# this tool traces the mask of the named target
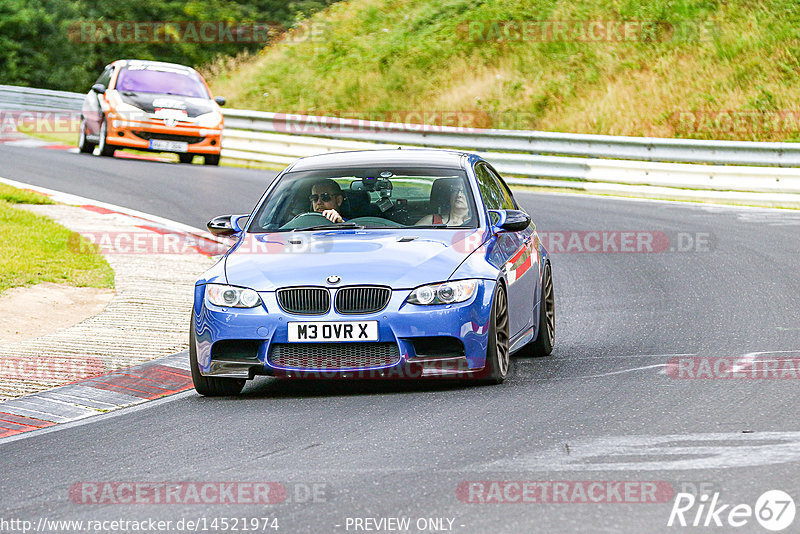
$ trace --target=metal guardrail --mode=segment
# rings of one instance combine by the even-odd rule
[[[544,132],[465,128],[380,122],[232,109],[225,109],[225,127],[222,156],[227,159],[284,165],[299,157],[335,151],[404,147],[450,148],[480,153],[502,173],[517,176],[509,178],[511,183],[588,189],[585,184],[595,184],[593,188],[619,191],[647,186],[680,193],[674,196],[690,197],[686,190],[699,190],[701,197],[716,192],[741,192],[742,199],[760,198],[770,202],[800,202],[800,143],[773,143],[625,137]],[[0,85],[0,109],[80,111],[83,94]]]
[[[17,111],[30,110],[75,111],[80,111],[84,95],[76,93],[4,85],[0,85],[0,111],[13,110]]]
[[[326,138],[346,139],[441,148],[457,148],[478,151],[501,151],[601,158],[627,159],[641,161],[772,166],[800,166],[800,143],[777,143],[676,139],[598,135],[534,131],[483,129],[382,122],[231,109],[226,111],[226,127],[255,131],[310,135]]]

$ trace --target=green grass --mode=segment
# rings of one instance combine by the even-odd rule
[[[10,204],[54,204],[54,202],[44,195],[33,191],[15,188],[0,182],[0,201],[4,201]]]
[[[21,125],[18,129],[19,132],[45,141],[73,146],[77,146],[78,142],[78,127],[79,121],[73,121],[70,126],[65,129],[64,125],[59,123],[58,128],[55,128],[50,122],[44,121],[38,121],[36,128],[29,125]],[[57,129],[61,131],[48,131]]]
[[[800,141],[800,111],[788,119],[782,113],[800,108],[800,5],[794,0],[756,0],[745,2],[718,0],[497,0],[351,0],[340,2],[311,18],[323,30],[321,39],[307,41],[287,39],[257,54],[208,66],[214,92],[227,97],[231,107],[291,113],[331,114],[377,119],[414,111],[461,111],[471,115],[472,126],[622,135],[781,141]],[[499,42],[483,39],[494,21],[585,21],[584,28],[592,21],[657,21],[654,31],[637,33],[647,39],[592,42],[558,39]],[[735,111],[751,120],[750,126],[730,127],[724,111]],[[778,117],[782,122],[776,126],[769,121]]]
[[[0,184],[0,233],[6,237],[0,242],[0,292],[13,287],[33,285],[42,282],[63,283],[80,287],[112,288],[114,284],[114,272],[100,253],[82,237],[49,219],[15,207],[14,204],[46,204],[53,203],[46,197]]]

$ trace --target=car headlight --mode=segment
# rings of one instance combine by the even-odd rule
[[[248,288],[242,288],[218,284],[206,284],[206,296],[211,303],[217,306],[226,307],[249,308],[255,307],[261,304],[261,299],[257,292]]]
[[[452,304],[465,301],[472,297],[477,287],[478,280],[459,280],[421,286],[413,290],[407,299],[408,303],[422,305]]]
[[[210,112],[197,116],[195,119],[196,124],[200,127],[207,128],[215,128],[219,127],[222,117],[220,113],[216,112]]]
[[[123,127],[133,125],[129,123],[145,121],[148,120],[148,116],[146,112],[139,108],[129,104],[122,102],[115,106],[113,117],[115,118],[114,123],[114,127]]]

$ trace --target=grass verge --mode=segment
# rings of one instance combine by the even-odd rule
[[[793,0],[726,1],[722,0],[653,0],[646,2],[595,0],[576,2],[565,0],[352,0],[335,4],[313,16],[304,40],[302,31],[255,54],[207,66],[215,94],[226,96],[231,107],[290,113],[326,114],[368,119],[419,122],[420,112],[431,112],[430,122],[454,125],[617,135],[770,141],[800,141],[800,42],[797,30],[800,19],[800,4]],[[617,32],[626,23],[631,31]],[[454,117],[446,112],[464,112]]]
[[[47,121],[39,120],[35,126],[28,124],[21,124],[18,128],[18,132],[45,141],[73,146],[77,146],[78,142],[78,129],[79,121],[73,121],[61,123],[55,125]]]
[[[9,288],[32,285],[42,282],[63,283],[79,287],[114,288],[114,272],[100,253],[95,251],[83,237],[45,217],[17,208],[14,204],[53,204],[48,198],[42,195],[0,184],[0,231],[5,237],[0,243],[0,293]]]

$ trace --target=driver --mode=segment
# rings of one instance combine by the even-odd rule
[[[334,223],[344,222],[344,220],[338,211],[340,208],[344,198],[339,184],[332,179],[326,178],[314,184],[312,188],[312,192],[309,198],[313,211],[319,213]]]

